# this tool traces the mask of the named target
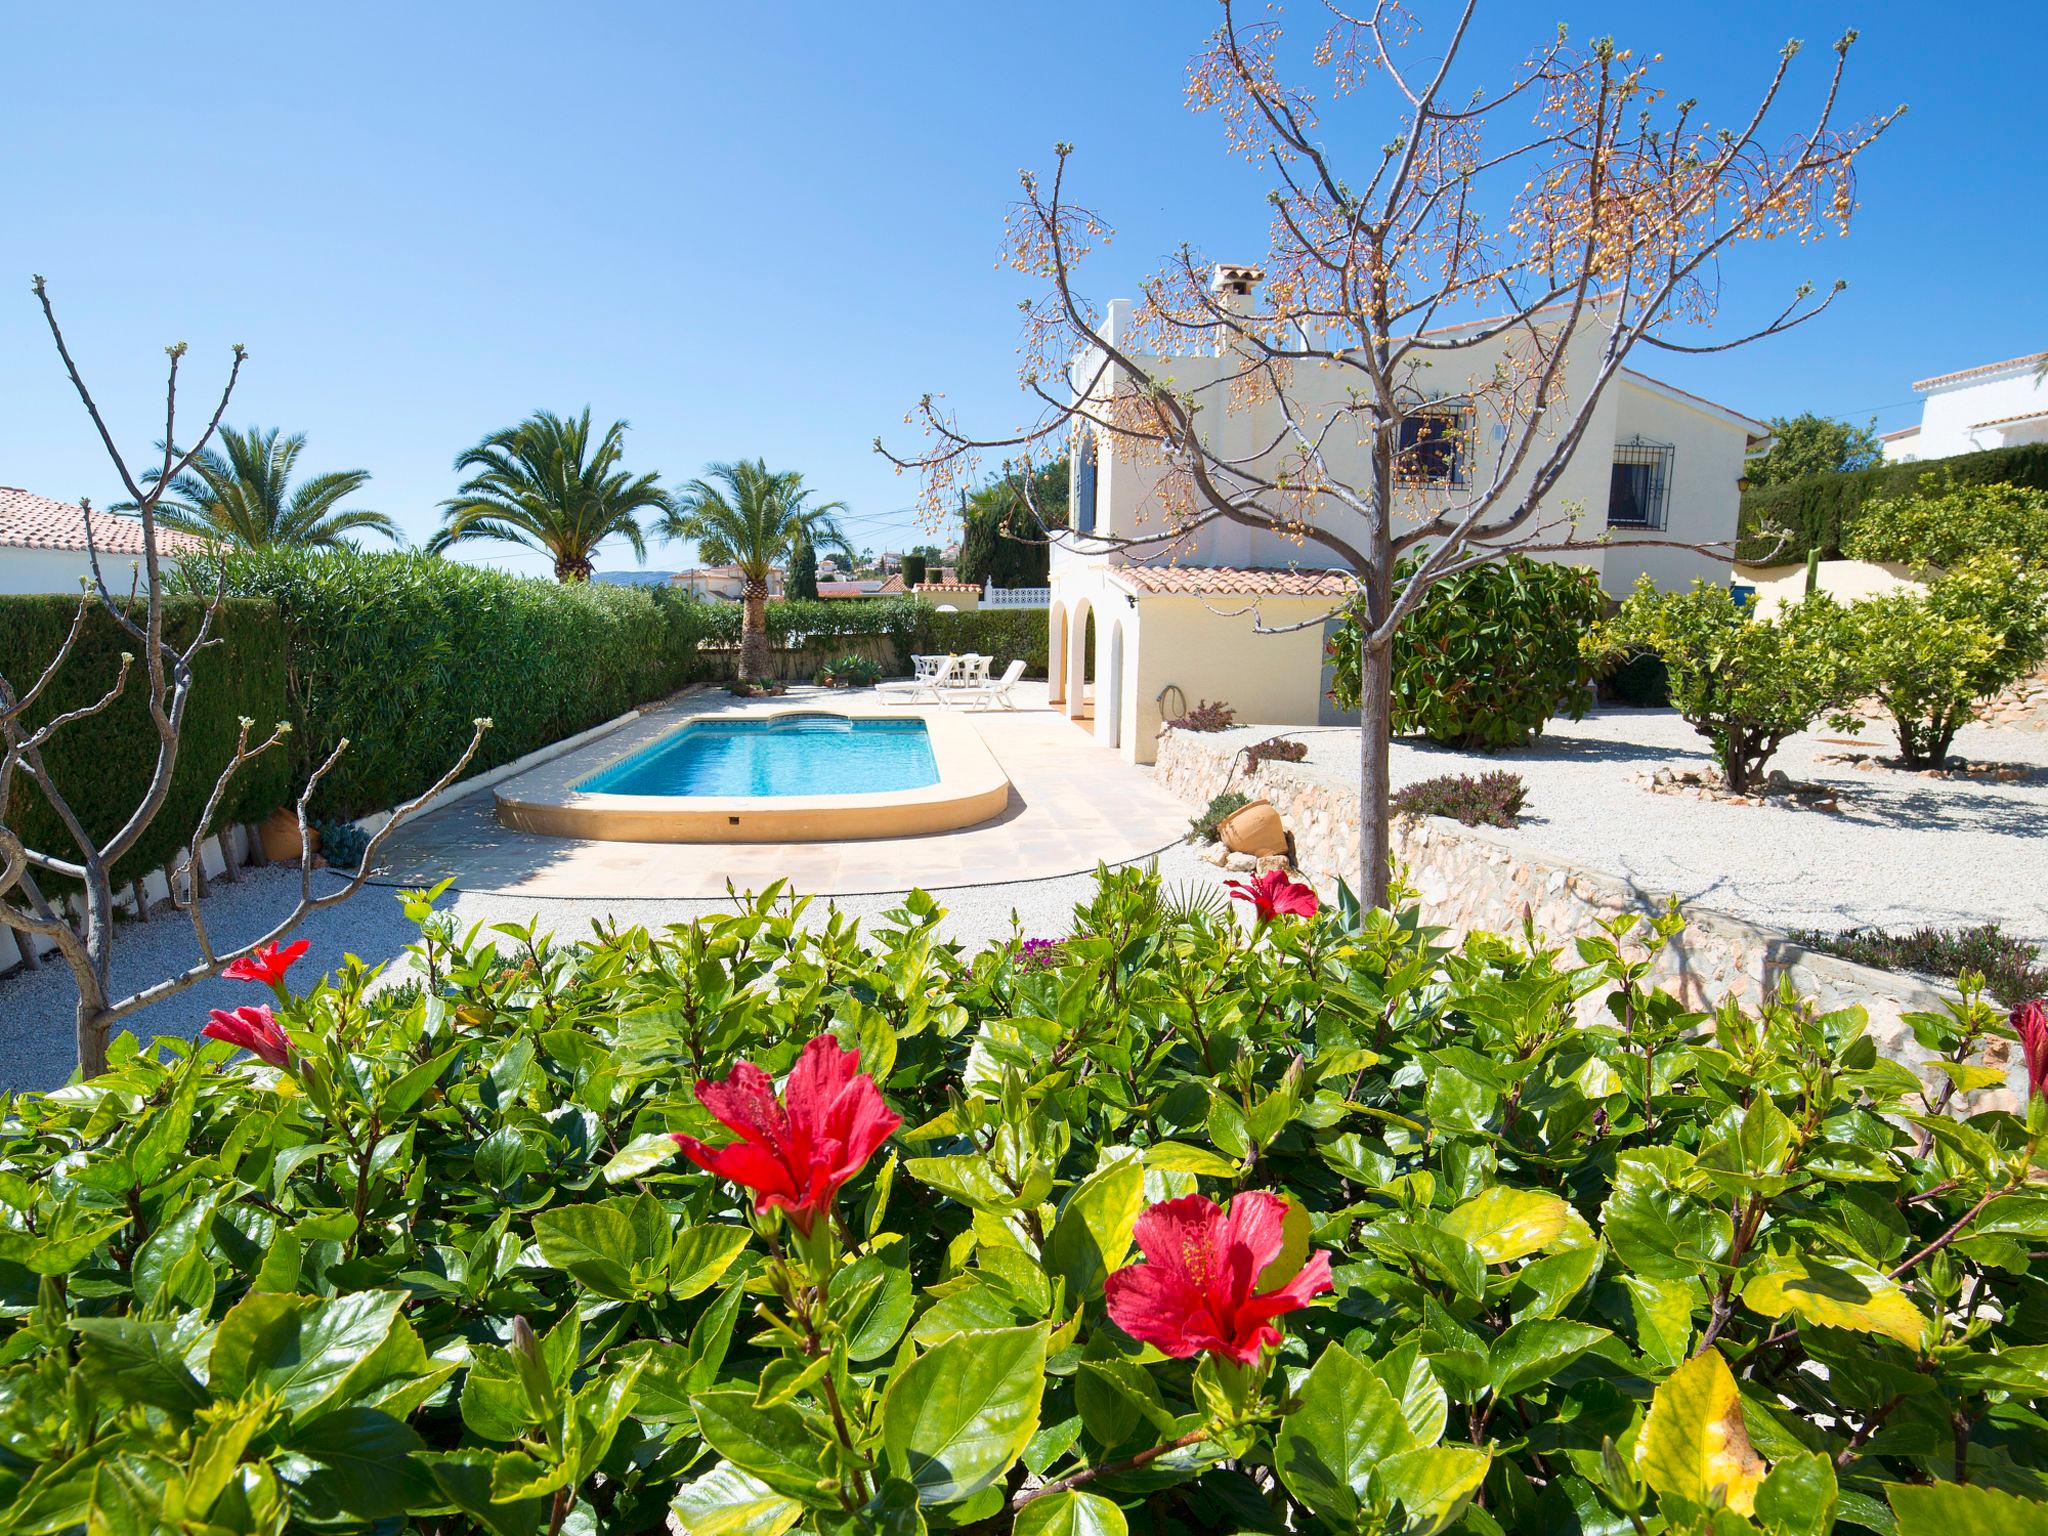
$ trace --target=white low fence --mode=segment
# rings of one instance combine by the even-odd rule
[[[999,588],[985,581],[981,599],[981,608],[1047,608],[1050,604],[1050,587],[1012,588]]]

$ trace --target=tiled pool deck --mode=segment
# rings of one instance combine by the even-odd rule
[[[459,889],[530,897],[688,899],[759,889],[780,878],[804,894],[828,896],[989,885],[1053,878],[1144,858],[1179,841],[1188,828],[1188,813],[1178,800],[1045,704],[1043,684],[1018,687],[1018,709],[951,713],[972,723],[1011,781],[1008,810],[982,825],[927,835],[835,842],[684,844],[587,841],[520,832],[498,825],[491,792],[478,793],[399,830],[384,850],[379,883],[423,886],[451,876]],[[657,739],[685,719],[760,708],[721,692],[702,692],[651,707],[640,719],[535,773],[578,772],[586,754],[592,768]],[[870,707],[880,701],[873,692],[827,693],[795,688],[783,702]],[[905,717],[925,711],[896,706]],[[513,792],[519,780],[498,787]]]

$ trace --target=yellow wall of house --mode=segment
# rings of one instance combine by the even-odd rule
[[[1900,590],[1919,590],[1923,584],[1915,579],[1911,568],[1902,564],[1837,560],[1820,562],[1818,588],[1843,603]],[[1799,602],[1806,593],[1807,567],[1803,562],[1769,566],[1737,564],[1734,569],[1736,581],[1755,586],[1759,615],[1766,616],[1784,604]]]
[[[1288,633],[1259,633],[1252,616],[1231,613],[1242,602],[1143,596],[1127,615],[1136,621],[1138,645],[1131,646],[1127,623],[1126,661],[1136,665],[1127,690],[1125,755],[1137,763],[1152,763],[1163,718],[1159,695],[1169,687],[1179,687],[1189,708],[1205,700],[1229,704],[1239,720],[1285,726],[1318,724],[1322,699],[1323,618],[1334,606],[1323,600],[1266,600],[1260,604],[1260,619],[1271,629],[1311,620],[1308,627]]]

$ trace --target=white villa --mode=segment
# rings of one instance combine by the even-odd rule
[[[1917,381],[1912,387],[1922,397],[1920,425],[1882,434],[1885,459],[1890,462],[1937,459],[1981,450],[2048,441],[2048,351],[1977,366]]]
[[[693,568],[675,573],[668,578],[671,585],[680,588],[698,601],[741,602],[744,596],[745,578],[739,567],[731,565]],[[770,567],[768,582],[768,598],[779,601],[784,595],[784,570],[779,567]]]
[[[1332,569],[1339,559],[1321,546],[1228,522],[1213,522],[1174,545],[1136,549],[1079,538],[1054,545],[1051,563],[1049,670],[1051,700],[1131,762],[1150,763],[1161,722],[1205,698],[1231,704],[1241,720],[1290,726],[1344,721],[1326,696],[1325,640],[1349,587]],[[1576,454],[1535,521],[1578,514],[1580,537],[1609,534],[1610,544],[1563,557],[1598,570],[1605,590],[1619,597],[1644,574],[1666,589],[1729,578],[1728,556],[1644,542],[1729,543],[1735,538],[1744,461],[1769,438],[1765,424],[1631,369],[1610,382]],[[1073,461],[1070,522],[1076,533],[1146,539],[1160,534],[1159,469],[1110,452],[1106,435],[1090,428]],[[1249,459],[1282,435],[1277,412],[1268,407],[1225,411],[1219,399],[1209,413],[1212,450]],[[1230,359],[1176,355],[1165,372],[1196,393],[1234,368]],[[1449,488],[1466,484],[1468,448],[1450,447],[1427,463],[1432,482]],[[1456,435],[1470,445],[1503,436],[1498,423],[1475,421],[1468,405]],[[1570,399],[1574,376],[1590,381],[1596,347],[1568,351],[1564,387]],[[1115,301],[1103,321],[1112,345],[1131,323],[1129,301]],[[1479,348],[1456,355],[1462,368],[1492,370],[1492,356]],[[1334,507],[1323,515],[1337,533],[1356,514]],[[1075,366],[1076,388],[1097,371],[1091,353]],[[1218,283],[1244,278],[1248,269],[1218,268]],[[1306,625],[1289,633],[1258,634],[1258,626]],[[1409,416],[1403,427],[1427,432],[1427,416]]]
[[[76,596],[81,579],[92,574],[86,535],[88,512],[79,505],[57,501],[16,487],[0,486],[0,595],[55,593]],[[143,525],[138,519],[94,510],[90,514],[92,541],[99,554],[102,575],[110,589],[125,592],[131,568],[144,556]],[[206,547],[204,539],[158,528],[159,559],[168,562]]]

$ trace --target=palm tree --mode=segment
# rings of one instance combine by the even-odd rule
[[[736,566],[741,572],[744,610],[739,665],[742,678],[763,676],[767,662],[766,603],[772,566],[800,548],[843,555],[850,563],[854,554],[835,515],[848,509],[843,501],[814,505],[799,472],[770,472],[762,459],[708,465],[706,478],[694,479],[677,494],[674,507],[663,520],[662,531],[669,538],[694,540],[702,561]]]
[[[352,548],[351,534],[368,531],[399,541],[401,531],[388,516],[371,510],[338,506],[369,482],[370,472],[359,469],[323,473],[290,488],[291,473],[307,441],[303,432],[282,438],[279,430],[219,428],[222,451],[207,447],[171,483],[167,497],[157,504],[156,519],[164,527],[249,548],[289,547]],[[153,485],[160,472],[148,471],[142,479]],[[134,503],[121,503],[113,511],[134,511]]]
[[[478,471],[444,504],[447,519],[427,547],[436,554],[465,539],[491,539],[518,543],[551,555],[559,582],[587,582],[594,569],[592,557],[602,539],[623,535],[640,561],[645,559],[645,538],[635,514],[645,509],[667,513],[672,503],[653,473],[633,477],[618,467],[628,423],[616,420],[593,447],[588,407],[574,420],[541,410],[516,426],[494,432],[456,458],[455,469]]]

